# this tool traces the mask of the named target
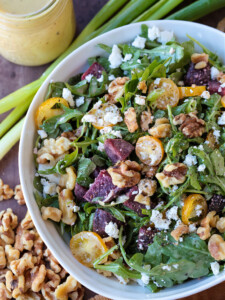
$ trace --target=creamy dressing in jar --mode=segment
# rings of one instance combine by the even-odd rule
[[[63,52],[70,45],[75,33],[75,19],[72,0],[0,0],[0,54],[10,61],[18,64],[32,66],[45,64],[53,60]]]

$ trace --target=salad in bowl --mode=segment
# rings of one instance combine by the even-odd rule
[[[34,179],[35,197],[44,220],[51,220],[58,224],[62,235],[65,231],[70,234],[70,248],[75,260],[107,277],[116,276],[121,283],[127,284],[134,281],[154,292],[180,284],[187,280],[217,274],[224,269],[225,253],[225,97],[225,67],[217,56],[189,35],[187,41],[179,44],[172,31],[160,31],[158,27],[142,25],[140,34],[130,43],[115,44],[111,47],[105,44],[97,45],[105,51],[105,55],[89,58],[88,62],[90,66],[84,73],[76,74],[66,82],[50,82],[44,101],[37,109],[35,115],[38,136],[34,148],[36,171]],[[197,54],[194,47],[196,42],[203,50]]]

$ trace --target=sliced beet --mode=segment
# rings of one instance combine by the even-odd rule
[[[118,220],[110,213],[102,209],[97,209],[94,216],[93,223],[93,231],[97,233],[102,237],[106,237],[108,236],[105,231],[105,227],[108,223],[112,222],[117,224],[119,228],[123,223]]]
[[[138,194],[138,188],[139,187],[135,186],[128,191],[126,195],[130,198],[122,204],[129,208],[137,213],[140,217],[144,217],[145,215],[142,214],[142,209],[146,209],[146,206],[143,204],[134,201],[135,196]]]
[[[77,183],[75,184],[74,193],[75,195],[77,200],[81,201],[84,200],[84,196],[87,191],[87,188],[86,188],[82,186]]]
[[[195,65],[192,63],[191,63],[184,80],[185,84],[185,85],[190,86],[193,84],[200,85],[208,85],[209,82],[211,77],[211,71],[209,63],[205,68],[199,69],[195,69]]]
[[[83,72],[83,76],[82,74],[81,80],[85,80],[86,76],[90,75],[90,74],[96,77],[96,78],[100,78],[102,74],[102,71],[104,71],[104,68],[97,62],[96,62],[92,64],[84,74]]]
[[[93,199],[97,197],[102,197],[101,201],[108,202],[109,202],[124,191],[124,189],[120,188],[119,188],[112,183],[112,181],[111,177],[107,171],[108,170],[102,170],[97,177],[94,182],[84,196],[84,199],[90,202],[93,202]]]
[[[114,164],[115,163],[118,161],[121,161],[126,159],[131,153],[134,149],[134,146],[132,145],[128,142],[122,139],[107,139],[104,143],[105,152]]]
[[[221,195],[219,195],[215,194],[215,196],[214,194],[210,200],[209,205],[209,211],[216,211],[218,213],[222,212],[225,207],[225,198]]]
[[[142,251],[146,251],[148,249],[148,245],[152,243],[155,235],[158,231],[157,229],[152,228],[149,226],[144,226],[139,229],[138,241],[137,242],[138,249]]]
[[[217,93],[222,96],[225,96],[225,87],[221,87],[221,83],[219,81],[213,80],[214,81],[209,81],[208,85],[208,89],[211,95],[212,94]]]

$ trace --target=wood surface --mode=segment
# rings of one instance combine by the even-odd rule
[[[13,64],[0,57],[0,99],[13,91],[38,78],[46,68],[46,66],[34,67],[24,67]],[[74,5],[77,23],[77,35],[95,14],[108,0],[74,0]],[[19,183],[18,164],[18,144],[13,147],[13,148],[0,162],[0,178],[2,178],[4,182],[8,184],[12,187]],[[183,298],[183,300],[225,300],[225,282],[210,289],[186,298]],[[20,219],[24,217],[26,211],[26,207],[17,205],[16,200],[0,201],[0,211],[11,206],[14,212],[19,215]],[[200,23],[206,24],[210,26],[216,27],[218,22],[225,16],[225,9],[216,12],[197,21]],[[89,299],[94,294],[86,289],[85,299]],[[0,121],[3,119],[6,114],[0,115]]]

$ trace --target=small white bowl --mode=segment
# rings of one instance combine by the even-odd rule
[[[37,93],[28,111],[20,140],[19,159],[20,178],[27,206],[37,230],[47,246],[62,266],[83,285],[97,293],[110,298],[123,300],[150,299],[162,299],[167,300],[172,299],[176,299],[194,294],[211,287],[225,280],[225,270],[216,276],[192,280],[180,285],[165,289],[155,294],[150,293],[148,289],[139,286],[135,284],[131,285],[122,285],[116,280],[111,278],[107,278],[97,273],[97,272],[82,265],[72,256],[68,243],[68,238],[62,237],[55,226],[51,222],[42,220],[40,212],[33,195],[34,190],[33,185],[33,180],[35,173],[35,167],[33,157],[34,140],[36,135],[36,131],[34,119],[35,113],[38,107],[42,102],[46,93],[50,80],[59,81],[66,81],[70,77],[87,69],[87,58],[104,54],[104,51],[95,46],[100,43],[104,43],[111,46],[115,44],[130,42],[140,33],[142,23],[138,23],[125,26],[114,30],[94,39],[77,49],[61,62],[45,81]],[[217,30],[207,26],[190,22],[161,20],[163,21],[156,21],[142,22],[150,27],[154,25],[158,26],[162,30],[172,30],[180,43],[187,40],[186,34],[188,34],[196,39],[207,47],[212,51],[217,53],[221,59],[225,62],[225,34]],[[199,46],[195,49],[200,51]]]

